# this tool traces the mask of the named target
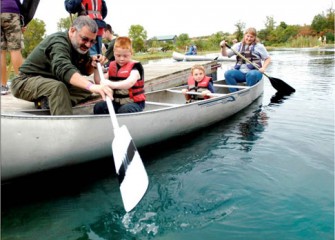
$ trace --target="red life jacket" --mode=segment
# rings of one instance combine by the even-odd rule
[[[129,102],[140,102],[145,101],[146,98],[144,92],[144,79],[138,79],[136,83],[129,89],[114,89],[113,93],[113,97],[115,102],[119,102],[121,104]],[[131,70],[132,72],[133,66],[138,62],[129,62],[121,67],[120,69],[117,69],[117,66],[116,61],[112,61],[109,66],[109,80],[114,81],[121,81],[127,79],[130,75]]]
[[[196,83],[196,82],[191,74],[190,77],[188,79],[188,90],[190,91],[201,92],[209,89],[208,88],[209,83],[212,79],[211,77],[205,76],[201,81]],[[192,98],[195,97],[198,99],[203,99],[203,97],[199,95],[191,95]],[[209,97],[210,96],[205,96],[204,99],[208,99]]]
[[[101,12],[102,8],[102,0],[82,0],[82,3],[86,10],[88,16],[92,19],[96,19],[103,20]]]

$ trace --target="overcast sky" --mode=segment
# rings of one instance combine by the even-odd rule
[[[147,32],[148,38],[155,36],[170,35],[179,35],[186,32],[190,37],[209,35],[220,31],[232,33],[236,30],[235,24],[239,22],[245,23],[246,27],[256,27],[257,30],[265,28],[266,16],[273,17],[277,25],[282,21],[290,25],[299,24],[297,25],[311,24],[315,15],[320,14],[333,6],[334,0],[280,0],[276,1],[270,0],[258,0],[254,1],[246,0],[209,0],[201,2],[188,0],[146,1],[132,0],[124,1],[106,0],[108,10],[108,14],[104,21],[112,25],[113,30],[120,35],[127,35],[131,25],[142,25]],[[57,31],[57,23],[59,19],[69,16],[64,7],[64,0],[40,0],[35,17],[45,22],[48,35]]]

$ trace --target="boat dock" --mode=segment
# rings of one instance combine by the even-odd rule
[[[212,74],[214,81],[216,77],[216,70],[218,62],[214,61],[208,62],[209,61],[189,62],[185,62],[158,63],[145,64],[143,65],[144,69],[145,83],[145,91],[148,92],[162,89],[180,85],[186,82],[190,73],[191,67],[195,64],[200,64],[204,66],[206,70],[206,74],[208,75]],[[19,99],[14,97],[10,94],[5,95],[1,95],[1,112],[9,112],[16,111],[24,109],[34,109],[34,103]]]

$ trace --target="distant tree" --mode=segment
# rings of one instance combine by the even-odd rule
[[[334,40],[334,9],[332,8],[328,8],[326,16],[324,13],[316,15],[313,19],[311,26],[311,27],[315,32],[321,36],[326,36],[327,40],[327,42],[333,42]]]
[[[235,24],[236,30],[234,34],[236,39],[240,40],[242,39],[244,34],[245,24],[244,22],[239,21],[239,22]]]
[[[283,42],[289,41],[288,40],[292,37],[293,37],[297,36],[301,28],[301,26],[297,25],[287,25],[287,27],[285,29],[284,33]],[[309,28],[310,30],[310,27]]]
[[[73,16],[72,14],[73,18],[72,20],[71,20],[70,16],[65,18],[61,18],[57,24],[57,30],[60,31],[65,31],[69,29],[71,27],[72,23],[72,22],[75,18],[74,14]]]
[[[159,42],[155,36],[154,38],[150,39],[146,42],[148,48],[155,48],[159,47]]]
[[[334,10],[333,8],[329,8],[327,11],[326,17],[327,19],[327,24],[326,29],[324,29],[325,35],[327,39],[327,43],[332,42],[334,42],[334,32],[335,34],[334,27]]]
[[[314,17],[311,25],[312,29],[313,29],[318,33],[322,32],[323,30],[327,28],[327,20],[325,16],[321,14],[319,14]]]
[[[335,13],[333,8],[329,8],[328,11],[327,16],[326,14],[327,22],[327,29],[331,29],[333,32],[334,34],[334,26],[335,28],[334,24],[335,20],[334,17]]]
[[[265,29],[259,30],[258,33],[258,37],[263,43],[267,45],[271,45],[274,39],[274,38],[271,34],[272,31],[275,30],[275,22],[273,17],[271,16],[267,16],[266,19],[265,25]]]
[[[280,22],[279,27],[283,28],[281,29],[286,29],[288,26],[285,22],[281,21],[283,22]]]
[[[226,34],[221,31],[219,32],[218,32],[214,34],[213,34],[209,37],[207,41],[208,43],[207,45],[208,49],[214,50],[215,49],[217,50],[219,47],[220,42],[225,39],[226,40],[230,40],[226,38],[230,35],[227,32]]]
[[[179,49],[185,49],[185,47],[187,47],[190,43],[191,41],[188,34],[184,33],[182,34],[181,34],[177,37],[176,42],[176,47]]]
[[[46,28],[45,22],[36,18],[35,18],[27,25],[27,29],[24,33],[24,47],[22,50],[22,54],[25,59],[33,50],[43,39],[46,31],[45,26]]]
[[[208,42],[203,39],[199,38],[200,39],[196,39],[193,41],[196,47],[197,47],[197,51],[199,52],[200,51],[204,51],[202,50],[206,49],[206,42]]]
[[[169,41],[170,42],[165,42],[161,44],[162,50],[162,51],[167,52],[165,51],[173,50],[174,49],[173,42]]]
[[[129,36],[132,40],[132,42],[133,48],[135,52],[144,51],[142,52],[146,51],[146,47],[145,45],[147,37],[147,31],[140,25],[131,25],[129,31]]]
[[[275,28],[275,22],[273,17],[271,16],[267,16],[266,19],[265,25],[265,29],[269,32],[273,31]]]
[[[305,36],[303,37],[312,36],[317,36],[317,32],[308,25],[304,25],[306,26],[296,26],[296,29],[297,31],[295,35],[300,36]],[[291,35],[293,35],[292,33]]]
[[[297,25],[288,25],[284,22],[281,22],[279,26],[274,30],[271,33],[271,38],[267,38],[270,39],[271,39],[272,44],[276,44],[285,43],[291,38],[296,36],[298,34],[300,27]]]

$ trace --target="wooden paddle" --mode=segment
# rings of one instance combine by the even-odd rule
[[[289,95],[294,92],[295,92],[295,89],[286,83],[282,80],[277,78],[274,78],[269,76],[265,73],[263,73],[270,81],[271,84],[280,94],[285,95]],[[252,62],[248,59],[246,58],[240,53],[234,49],[226,43],[225,45],[230,49],[237,55],[247,62],[251,64],[257,69],[259,70],[259,68],[256,64]]]
[[[112,149],[114,160],[115,167],[118,177],[120,188],[120,190],[125,210],[128,212],[132,210],[140,201],[146,192],[149,184],[149,180],[144,166],[140,156],[134,143],[126,126],[124,125],[120,127],[119,126],[111,99],[106,95],[106,100],[112,124],[114,132],[114,138],[112,144]],[[99,74],[100,80],[100,84],[103,84],[104,77],[101,65],[100,63],[97,63]]]

